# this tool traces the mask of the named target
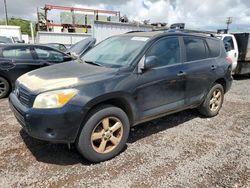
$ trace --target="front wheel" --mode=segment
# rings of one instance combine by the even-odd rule
[[[78,151],[87,159],[92,162],[99,162],[111,159],[112,158],[119,154],[124,147],[128,138],[129,132],[129,121],[127,116],[125,112],[121,109],[117,107],[113,106],[102,106],[97,108],[90,113],[88,117],[89,117],[84,125],[76,143]]]
[[[210,117],[216,116],[219,112],[222,106],[224,98],[224,90],[221,84],[214,84],[207,95],[206,99],[204,101],[200,106],[198,109],[201,114],[205,116]]]

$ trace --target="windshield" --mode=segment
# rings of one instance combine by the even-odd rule
[[[146,42],[149,38],[145,37],[122,36],[121,36],[115,36],[117,37],[112,37],[105,40],[93,48],[82,57],[82,60],[88,62],[92,62],[98,64],[102,66],[115,67],[128,66],[133,58],[137,57],[136,56],[145,44]]]
[[[9,38],[0,36],[0,43],[12,43],[12,40]]]

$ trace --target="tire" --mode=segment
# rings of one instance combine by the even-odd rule
[[[9,83],[5,78],[1,77],[0,78],[0,99],[4,98],[5,97],[9,94],[10,91],[10,87]]]
[[[216,82],[210,90],[206,97],[206,98],[203,103],[202,103],[198,109],[201,114],[207,117],[212,117],[216,116],[219,112],[222,106],[224,98],[224,90],[221,84],[218,84]],[[219,93],[221,94],[218,94]]]
[[[129,135],[129,130],[130,126],[129,124],[129,120],[126,114],[123,110],[119,108],[114,106],[107,105],[105,106],[101,106],[91,111],[80,133],[76,142],[77,149],[81,153],[83,157],[92,162],[100,162],[108,160],[114,157],[120,153],[125,146]]]

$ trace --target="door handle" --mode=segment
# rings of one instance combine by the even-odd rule
[[[213,64],[211,67],[212,70],[215,70],[216,68],[215,64],[214,66]]]
[[[176,75],[180,77],[182,76],[185,76],[186,74],[186,72],[181,71]]]
[[[237,53],[235,51],[234,57],[235,55],[235,59],[237,57]]]

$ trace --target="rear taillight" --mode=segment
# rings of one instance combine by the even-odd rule
[[[231,58],[230,57],[226,57],[226,59],[229,65],[230,63],[230,65],[233,64],[233,62]]]

